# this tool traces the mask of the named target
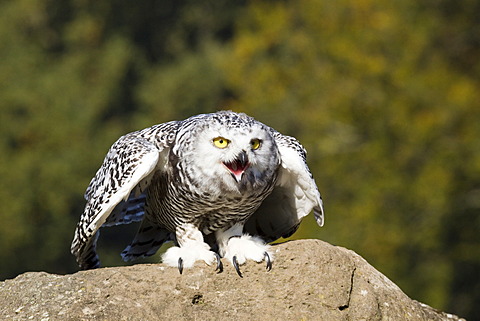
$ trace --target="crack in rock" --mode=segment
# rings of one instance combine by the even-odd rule
[[[350,285],[347,302],[346,304],[339,307],[337,308],[341,311],[345,310],[345,309],[349,308],[351,299],[351,297],[353,290],[354,278],[357,267],[354,265],[351,275],[350,281]]]

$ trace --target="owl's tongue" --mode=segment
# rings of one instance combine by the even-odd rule
[[[242,152],[242,153],[238,155],[237,159],[231,162],[225,162],[224,164],[227,168],[233,175],[237,182],[240,182],[241,179],[243,174],[247,169],[249,166],[248,158],[245,152]]]

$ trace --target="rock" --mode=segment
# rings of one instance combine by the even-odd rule
[[[142,264],[126,267],[104,268],[79,272],[71,275],[54,275],[42,272],[30,272],[0,283],[0,318],[9,320],[230,320],[402,320],[463,320],[456,316],[441,312],[409,298],[392,282],[352,251],[317,240],[302,240],[289,242],[273,246],[275,257],[273,268],[269,273],[265,269],[265,264],[248,263],[241,267],[244,277],[240,278],[231,266],[224,259],[224,272],[217,274],[213,267],[200,264],[179,274],[177,269],[158,264]]]

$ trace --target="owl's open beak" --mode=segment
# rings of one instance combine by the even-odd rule
[[[223,163],[225,167],[229,170],[237,182],[240,182],[242,178],[244,172],[248,169],[249,165],[248,157],[245,151],[242,151],[233,162],[225,162]]]

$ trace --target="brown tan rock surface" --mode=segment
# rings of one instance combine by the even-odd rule
[[[289,242],[274,246],[275,260],[272,271],[266,273],[264,264],[249,262],[242,267],[243,279],[238,276],[231,265],[224,261],[224,272],[217,274],[212,267],[200,264],[179,274],[177,269],[158,264],[142,264],[126,267],[104,268],[80,272],[70,275],[54,275],[42,272],[28,272],[13,279],[0,282],[0,319],[5,320],[396,320],[463,320],[456,316],[441,312],[409,298],[392,282],[352,251],[317,240],[302,240]]]

